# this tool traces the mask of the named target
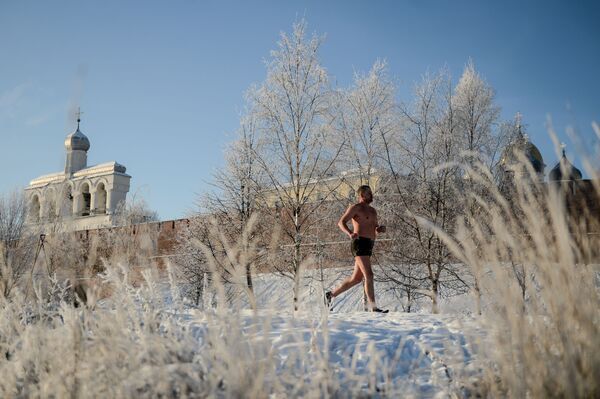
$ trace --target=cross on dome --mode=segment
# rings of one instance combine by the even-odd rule
[[[83,111],[82,113],[79,106],[76,114],[77,116],[77,130],[79,130],[79,127],[81,119],[81,114],[83,114]]]
[[[82,112],[78,106],[77,112],[75,114],[77,118],[77,127],[74,132],[68,135],[65,140],[65,147],[67,151],[78,150],[88,151],[90,147],[90,143],[88,138],[80,131],[80,124]]]

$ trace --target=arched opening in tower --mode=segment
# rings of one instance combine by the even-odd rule
[[[62,191],[64,194],[62,198],[57,201],[58,208],[60,211],[60,213],[63,217],[72,216],[74,211],[73,206],[73,198],[71,186],[67,184],[66,188]]]
[[[91,196],[89,187],[88,183],[84,183],[82,186],[81,191],[81,197],[82,195],[80,208],[80,215],[83,216],[89,216],[90,214],[91,202]]]
[[[96,202],[95,200],[96,208],[95,213],[100,214],[105,214],[106,212],[107,193],[105,187],[104,183],[100,183],[97,188],[96,191]]]

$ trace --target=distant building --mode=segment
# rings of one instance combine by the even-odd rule
[[[515,137],[507,146],[504,150],[500,161],[503,183],[510,184],[517,180],[524,180],[546,184],[545,171],[546,166],[538,148],[530,141],[528,136],[522,132],[520,121],[520,113],[517,116],[517,133]],[[570,186],[572,194],[574,185],[581,186],[588,186],[593,189],[591,180],[583,180],[581,171],[572,164],[566,156],[564,143],[561,158],[548,174],[547,184],[549,187]]]
[[[559,161],[549,173],[548,178],[550,183],[553,183],[565,181],[575,181],[582,180],[582,175],[581,171],[577,168],[567,159],[564,147],[563,147],[561,159]]]
[[[64,224],[66,230],[80,230],[93,229],[112,226],[115,212],[120,203],[125,201],[129,190],[131,177],[126,173],[126,167],[114,161],[92,166],[87,166],[87,153],[90,147],[90,140],[79,130],[80,119],[78,118],[76,130],[65,138],[66,159],[64,172],[50,174],[33,179],[25,190],[28,207],[28,225],[37,226],[43,231],[45,226],[59,222]]]
[[[503,151],[500,163],[502,174],[502,185],[511,184],[515,179],[518,180],[526,179],[532,181],[543,182],[544,178],[545,164],[540,151],[529,139],[527,135],[523,133],[521,125],[521,116],[517,113],[517,133],[515,138],[507,146]]]
[[[358,169],[353,169],[334,174],[318,179],[309,180],[301,184],[300,196],[299,201],[309,203],[320,202],[326,200],[331,201],[354,202],[356,199],[356,190],[363,184],[370,185],[373,191],[377,194],[380,186],[381,176],[378,170],[371,168],[368,174]],[[282,207],[280,199],[294,198],[296,185],[291,183],[286,183],[277,188],[266,188],[260,191],[268,206],[275,207]]]
[[[518,133],[516,137],[504,150],[500,164],[502,175],[501,190],[508,201],[512,203],[516,193],[514,189],[516,181],[535,182],[531,187],[533,194],[538,195],[558,194],[565,208],[568,221],[578,243],[583,246],[583,236],[596,239],[600,236],[600,199],[598,190],[599,184],[598,180],[584,179],[581,171],[572,164],[568,159],[563,145],[562,157],[549,172],[546,177],[544,172],[545,166],[542,156],[538,149],[521,130],[520,123],[517,123]],[[598,249],[593,249],[594,256],[599,257],[600,253]]]

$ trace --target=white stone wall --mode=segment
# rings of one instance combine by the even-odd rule
[[[30,214],[28,219],[29,224],[41,226],[58,221],[68,223],[71,230],[80,230],[112,226],[113,216],[119,203],[126,200],[131,177],[127,174],[115,171],[116,167],[125,168],[115,163],[110,163],[81,170],[71,175],[63,174],[61,179],[58,174],[45,176],[32,181],[26,192]],[[85,197],[89,195],[89,202]]]

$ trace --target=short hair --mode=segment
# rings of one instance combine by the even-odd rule
[[[359,197],[368,191],[372,193],[372,191],[369,185],[361,185],[357,190],[357,196]]]

